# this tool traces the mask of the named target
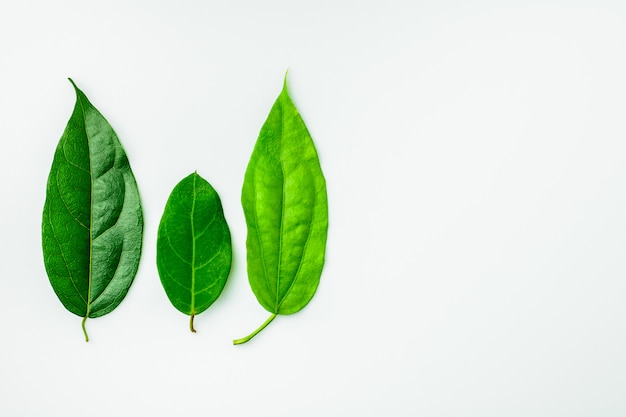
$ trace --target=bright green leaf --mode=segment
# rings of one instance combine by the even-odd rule
[[[282,91],[272,108],[266,121],[261,130],[246,171],[242,193],[242,203],[248,229],[247,242],[247,265],[249,282],[258,301],[271,315],[263,325],[249,336],[233,341],[238,344],[247,342],[272,321],[276,316],[296,313],[310,301],[318,286],[324,262],[328,223],[328,207],[325,181],[312,139],[301,117],[289,96],[285,80]]]
[[[82,324],[85,337],[88,342],[85,326],[85,319],[103,316],[116,308],[126,295],[137,271],[141,253],[143,226],[142,211],[137,186],[126,155],[115,133],[106,120],[90,102],[81,90],[70,80],[74,86],[77,97],[74,110],[56,149],[47,185],[47,191],[42,224],[42,241],[45,267],[53,288],[63,305],[71,312],[84,318]]]
[[[168,297],[176,309],[190,316],[190,330],[194,332],[193,317],[209,308],[222,292],[231,269],[232,253],[230,232],[224,216],[220,198],[210,184],[195,172],[179,182],[173,190],[168,200],[159,226],[157,242],[157,266],[162,284]]]

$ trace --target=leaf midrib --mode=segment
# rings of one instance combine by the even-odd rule
[[[195,314],[195,270],[196,248],[196,241],[194,220],[195,212],[195,206],[197,193],[196,190],[196,180],[197,174],[194,174],[193,179],[193,195],[190,218],[191,225],[192,245],[191,275],[191,297],[190,314],[193,315]]]
[[[83,121],[83,129],[87,142],[88,154],[90,186],[90,198],[89,203],[90,207],[89,228],[88,226],[89,236],[89,260],[88,283],[87,297],[85,318],[89,317],[91,306],[92,273],[93,265],[93,198],[94,200],[93,191],[94,187],[93,180],[92,163],[91,146],[91,141],[87,131],[87,124],[85,108],[83,104],[83,99],[77,91],[78,102],[79,103]]]
[[[284,166],[283,155],[285,125],[284,108],[281,103],[281,149],[279,161],[280,161],[282,179],[281,212],[281,216],[279,240],[279,254],[276,293],[276,313],[278,314],[281,306],[288,297],[298,278],[304,259],[306,253],[306,249],[310,240],[312,226],[315,215],[315,211],[314,210],[309,225],[309,232],[307,235],[302,255],[295,274],[289,285],[289,287],[282,298],[279,300],[279,294],[283,249],[283,237],[285,197],[285,186],[286,178]],[[296,116],[298,116],[298,111],[289,98],[289,102],[291,103]],[[308,135],[308,130],[305,131]]]
[[[283,159],[283,150],[284,142],[283,138],[284,126],[284,114],[281,106],[281,146],[279,159],[282,179],[281,196],[281,215],[279,233],[279,244],[277,273],[276,290],[276,306],[275,311],[278,313],[280,305],[283,301],[279,299],[281,276],[281,269],[283,249],[283,237],[285,205],[285,173]]]

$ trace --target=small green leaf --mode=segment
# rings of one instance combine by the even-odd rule
[[[157,266],[162,284],[168,297],[176,309],[190,316],[190,330],[194,332],[193,317],[209,308],[222,292],[231,269],[232,251],[230,232],[224,216],[220,198],[210,184],[195,172],[179,182],[173,190],[167,202],[159,227],[157,241]]]
[[[242,193],[242,202],[248,230],[247,241],[247,266],[249,283],[258,301],[271,315],[263,325],[249,336],[234,341],[234,345],[245,343],[257,334],[277,316],[296,313],[310,301],[318,286],[324,262],[328,223],[328,207],[325,181],[313,141],[302,119],[288,93],[285,79],[282,91],[272,108],[266,121],[261,130],[246,171]]]
[[[83,318],[82,325],[86,340],[88,340],[85,324],[86,319],[103,316],[116,308],[125,297],[138,269],[142,246],[143,218],[137,185],[125,153],[115,133],[107,121],[89,101],[71,80],[77,96],[74,110],[56,149],[47,185],[47,191],[42,224],[42,242],[45,267],[53,288],[63,305],[71,312]]]

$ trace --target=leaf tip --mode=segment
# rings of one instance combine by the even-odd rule
[[[284,78],[283,81],[283,92],[288,94],[287,79],[289,71],[289,69],[288,68],[285,72]]]
[[[76,84],[71,77],[68,77],[69,82],[70,82],[75,89],[78,90],[78,88]]]
[[[74,89],[77,96],[77,99],[81,97],[81,95],[84,96],[84,93],[80,90],[76,84],[73,79],[68,77],[68,79],[72,85]],[[85,98],[86,100],[86,97]]]

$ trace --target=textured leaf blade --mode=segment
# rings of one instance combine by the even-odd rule
[[[210,184],[195,172],[179,182],[173,190],[167,202],[159,227],[157,241],[157,265],[162,285],[168,297],[175,308],[191,317],[190,328],[194,333],[193,320],[194,316],[201,313],[210,307],[220,295],[225,285],[231,269],[232,257],[231,237],[219,196]]]
[[[143,218],[137,185],[123,148],[111,126],[72,81],[76,94],[76,103],[69,121],[56,149],[48,181],[42,221],[42,242],[45,266],[51,285],[62,303],[70,312],[85,318],[94,318],[107,314],[117,307],[126,295],[138,269],[142,243]]]
[[[324,262],[328,223],[328,209],[325,179],[313,141],[297,109],[289,96],[285,81],[283,89],[273,106],[261,130],[246,171],[242,193],[242,204],[248,229],[247,244],[247,266],[250,285],[259,303],[272,314],[265,326],[277,315],[293,314],[305,307],[314,295],[318,286]],[[245,337],[235,343],[248,341]]]

